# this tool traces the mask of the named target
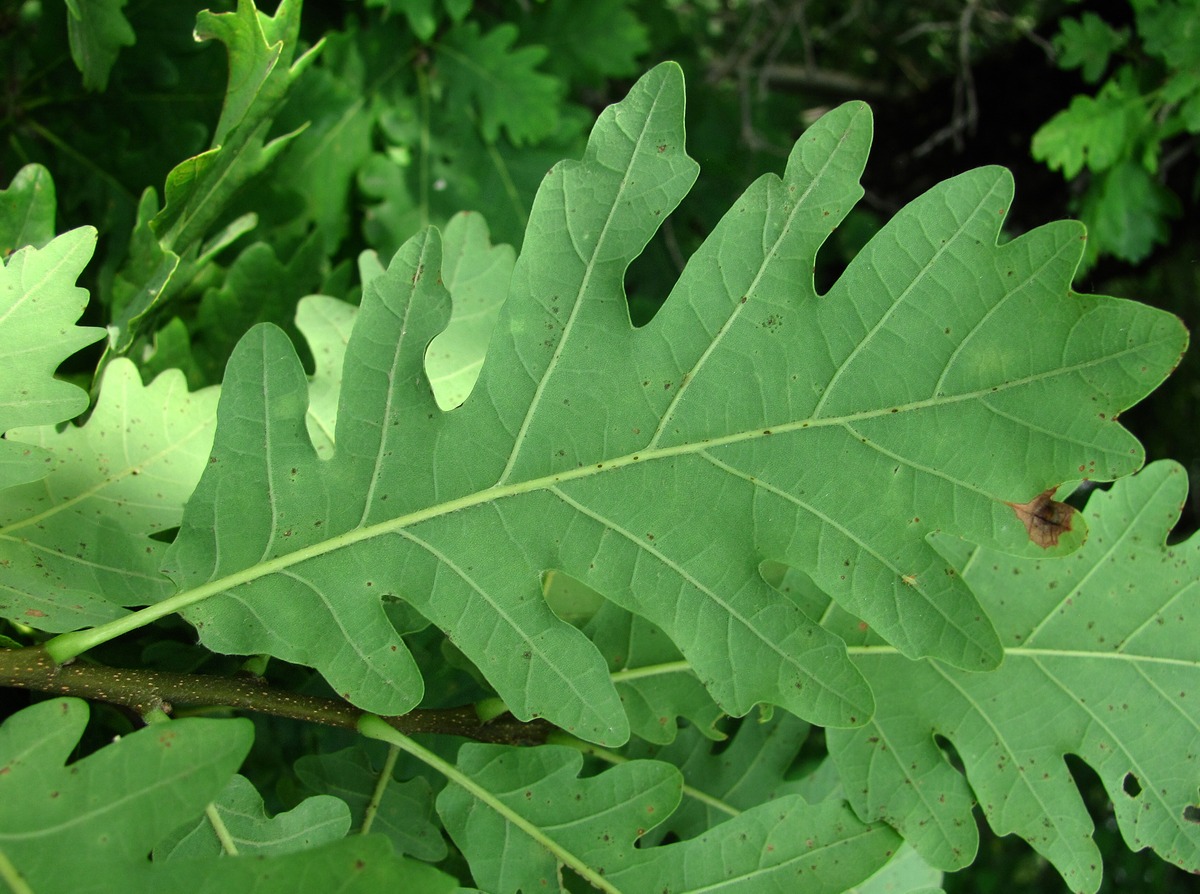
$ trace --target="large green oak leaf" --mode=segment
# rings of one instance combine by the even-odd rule
[[[1057,868],[1072,891],[1096,892],[1101,882],[1101,854],[1092,838],[1093,822],[1063,756],[1075,754],[1095,770],[1110,797],[1119,828],[1131,851],[1150,847],[1165,860],[1190,872],[1200,871],[1200,663],[1196,632],[1200,614],[1200,537],[1167,546],[1166,539],[1186,499],[1186,473],[1180,465],[1164,460],[1090,498],[1085,509],[1092,533],[1084,547],[1066,559],[1017,558],[937,533],[930,538],[961,572],[998,626],[1007,655],[996,672],[972,675],[930,660],[913,662],[877,641],[854,648],[855,660],[870,682],[880,707],[871,722],[855,730],[830,730],[828,741],[852,805],[864,820],[887,820],[931,863],[948,871],[970,864],[979,842],[971,808],[974,799],[997,834],[1018,833]],[[934,734],[946,737],[961,757],[966,779],[945,758]],[[827,614],[829,626],[849,626]]]
[[[765,582],[759,566],[770,560],[802,568],[830,596],[910,658],[929,656],[963,669],[993,669],[1003,656],[1000,640],[973,594],[925,536],[943,529],[992,547],[1046,556],[1068,552],[1084,540],[1083,521],[1050,495],[1064,479],[1115,479],[1140,467],[1142,448],[1113,418],[1162,381],[1182,352],[1187,336],[1175,317],[1128,301],[1074,294],[1069,285],[1084,246],[1081,226],[1063,221],[999,244],[999,230],[1012,199],[1012,178],[1001,168],[978,169],[941,184],[900,212],[858,255],[826,295],[816,294],[812,273],[817,250],[858,198],[872,128],[868,107],[851,102],[827,114],[798,140],[782,178],[765,174],[746,191],[691,260],[658,315],[643,328],[630,325],[623,273],[692,184],[698,169],[684,151],[682,76],[668,63],[643,76],[625,100],[601,114],[583,160],[558,163],[544,180],[479,379],[461,408],[440,410],[427,378],[425,349],[451,318],[436,230],[415,235],[368,285],[346,351],[332,458],[320,459],[305,429],[309,385],[291,342],[272,325],[253,328],[233,354],[223,386],[214,451],[166,564],[183,591],[162,608],[183,609],[207,646],[223,653],[267,653],[315,667],[351,702],[378,715],[407,712],[422,699],[421,674],[383,609],[384,599],[401,598],[446,632],[520,719],[541,716],[593,742],[621,743],[630,729],[605,661],[584,634],[552,613],[542,596],[542,575],[558,569],[664,631],[723,710],[738,715],[765,701],[829,727],[861,725],[874,710],[870,690],[838,639]]]
[[[470,864],[476,882],[494,894],[540,891],[566,893],[561,867],[587,867],[592,885],[609,894],[644,892],[687,894],[715,891],[785,894],[800,890],[814,894],[842,894],[883,866],[896,851],[899,839],[885,824],[862,824],[842,800],[810,804],[792,793],[738,812],[691,837],[666,845],[634,844],[670,817],[681,799],[679,770],[661,761],[631,760],[585,778],[578,778],[583,762],[580,752],[556,746],[528,749],[469,744],[460,749],[457,766],[471,781],[474,791],[451,783],[439,795],[437,805],[446,828]]]

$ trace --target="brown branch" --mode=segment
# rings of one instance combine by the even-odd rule
[[[902,97],[907,93],[894,84],[863,78],[843,72],[785,63],[774,63],[763,67],[760,73],[760,79],[770,85],[774,84],[784,88],[797,88],[825,91],[852,96],[878,99]]]
[[[277,689],[257,677],[228,677],[116,668],[84,663],[57,665],[40,646],[22,649],[0,649],[0,685],[89,698],[128,707],[143,715],[158,708],[170,713],[175,705],[231,707],[354,730],[363,711],[342,700],[300,694]],[[554,726],[544,721],[520,722],[507,713],[484,724],[471,705],[446,709],[417,709],[405,715],[382,718],[403,734],[432,733],[461,736],[483,742],[518,745],[543,744]]]

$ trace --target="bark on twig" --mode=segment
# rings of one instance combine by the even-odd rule
[[[93,699],[125,706],[143,715],[159,708],[170,714],[175,706],[218,706],[248,710],[320,724],[353,729],[364,712],[345,701],[290,692],[273,687],[258,677],[228,677],[116,668],[84,663],[57,665],[42,648],[0,649],[0,685]],[[417,709],[405,715],[382,718],[403,734],[434,733],[461,736],[482,742],[518,745],[543,744],[554,726],[544,721],[520,722],[507,713],[484,724],[471,705],[445,709]]]

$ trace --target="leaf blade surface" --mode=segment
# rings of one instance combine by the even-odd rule
[[[542,574],[560,569],[665,632],[724,711],[740,715],[764,701],[826,726],[860,725],[872,712],[872,694],[838,639],[773,590],[758,571],[765,560],[794,564],[908,656],[934,655],[956,666],[985,670],[1001,660],[1001,644],[978,602],[924,535],[945,528],[1004,548],[1050,554],[1079,545],[1084,527],[1070,516],[1030,544],[1034,499],[1068,477],[1118,478],[1141,463],[1141,447],[1112,418],[1160,381],[1176,360],[1186,338],[1174,317],[1127,302],[1069,292],[1081,248],[1079,227],[1057,224],[998,245],[1012,190],[1007,172],[984,168],[944,183],[908,207],[869,244],[827,295],[816,295],[811,273],[817,248],[855,201],[871,130],[866,106],[850,103],[825,116],[796,145],[783,178],[767,175],[750,188],[692,260],[660,314],[644,328],[631,327],[622,287],[623,272],[693,181],[696,167],[684,153],[679,69],[661,65],[601,117],[583,160],[559,164],[546,177],[479,380],[462,408],[443,413],[430,390],[423,351],[450,319],[436,232],[416,236],[369,284],[346,353],[333,459],[322,463],[305,432],[306,382],[291,345],[271,327],[253,329],[230,361],[213,458],[170,559],[206,644],[220,651],[269,653],[317,667],[346,698],[377,714],[401,714],[421,699],[421,678],[378,601],[399,595],[447,633],[521,719],[541,716],[593,742],[620,743],[629,729],[604,661],[586,637],[551,613],[539,591]]]
[[[87,291],[74,283],[93,254],[97,232],[88,226],[57,236],[42,248],[25,247],[4,260],[0,278],[0,435],[19,426],[59,423],[73,417],[87,408],[87,393],[77,386],[54,378],[54,371],[65,358],[103,336],[103,330],[75,325],[87,302]],[[37,479],[44,473],[42,452],[13,446],[6,440],[0,440],[0,486],[6,487]]]
[[[1004,665],[992,674],[966,674],[931,661],[914,662],[867,646],[856,659],[879,696],[880,711],[871,723],[856,731],[830,731],[830,747],[859,816],[884,819],[899,828],[930,862],[947,869],[969,863],[977,844],[967,783],[944,759],[932,736],[935,732],[953,743],[963,761],[971,788],[997,834],[1017,833],[1051,861],[1074,890],[1095,891],[1100,882],[1100,855],[1091,836],[1093,824],[1062,756],[1075,753],[1096,770],[1112,800],[1120,830],[1131,850],[1153,847],[1162,857],[1190,871],[1200,868],[1200,829],[1187,813],[1195,808],[1200,768],[1194,747],[1200,722],[1192,697],[1200,678],[1191,631],[1198,611],[1197,538],[1170,547],[1163,544],[1187,491],[1182,467],[1164,460],[1090,498],[1087,510],[1093,534],[1080,551],[1058,561],[1011,557],[939,534],[934,543],[960,568],[998,624],[1007,647]]]
[[[49,454],[40,479],[3,490],[0,505],[0,560],[6,572],[0,587],[0,615],[48,631],[74,630],[127,614],[121,607],[156,602],[172,594],[172,582],[158,571],[165,548],[150,536],[177,526],[204,467],[212,441],[217,399],[215,387],[190,394],[179,371],[167,371],[145,387],[132,361],[119,357],[105,368],[95,407],[84,426],[45,425],[11,430],[5,437],[14,444]]]

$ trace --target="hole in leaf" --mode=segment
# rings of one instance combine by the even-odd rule
[[[1200,806],[1194,805],[1188,805],[1183,812],[1183,820],[1193,823],[1200,824]]]
[[[1133,773],[1127,773],[1124,778],[1122,787],[1125,794],[1132,798],[1136,798],[1140,794],[1142,789],[1140,783],[1137,778]]]
[[[154,532],[149,535],[151,539],[160,542],[169,544],[174,542],[179,531],[179,526],[167,528]]]
[[[562,890],[572,891],[581,890],[586,890],[590,887],[590,883],[575,872],[570,867],[564,866],[560,868],[563,885]],[[540,882],[550,890],[549,880],[543,878]]]
[[[952,767],[960,773],[965,775],[965,767],[952,742],[944,736],[936,733],[934,737],[935,743],[942,752],[943,756]]]

